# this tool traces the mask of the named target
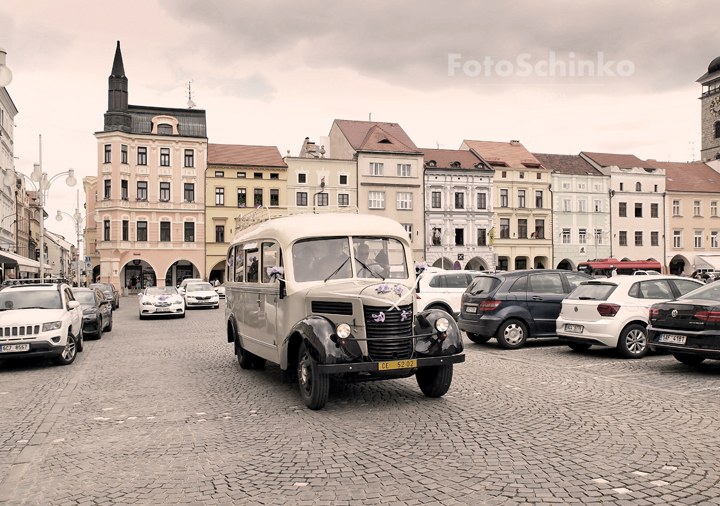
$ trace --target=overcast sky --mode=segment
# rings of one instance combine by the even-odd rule
[[[458,149],[463,139],[502,141],[519,140],[532,152],[574,154],[583,151],[631,153],[641,157],[684,162],[700,155],[700,85],[695,82],[720,53],[716,0],[518,0],[507,2],[480,0],[452,1],[367,1],[353,4],[334,0],[256,2],[220,0],[12,1],[0,3],[0,46],[8,50],[7,63],[15,76],[8,90],[19,111],[15,121],[16,169],[29,174],[38,158],[38,134],[43,136],[43,167],[51,176],[73,166],[80,177],[97,174],[97,145],[93,133],[101,129],[107,105],[107,86],[117,39],[121,44],[131,104],[186,108],[186,84],[191,80],[196,105],[207,112],[209,142],[274,145],[296,156],[304,138],[327,136],[334,118],[398,122],[419,147]],[[73,213],[76,191],[57,181],[50,191],[48,228],[75,242],[74,226],[53,219],[58,208]]]

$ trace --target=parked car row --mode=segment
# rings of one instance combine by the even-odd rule
[[[146,287],[139,295],[139,320],[151,316],[175,316],[181,318],[185,318],[185,312],[188,307],[211,307],[215,309],[219,308],[219,296],[212,284],[196,279],[184,279],[179,288],[168,286]]]

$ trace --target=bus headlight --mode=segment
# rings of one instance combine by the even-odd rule
[[[449,322],[446,318],[442,317],[435,322],[435,326],[437,330],[441,332],[445,332],[448,330],[449,326]]]
[[[349,325],[345,323],[340,323],[336,328],[336,333],[339,338],[344,339],[350,336],[351,332],[351,329]]]

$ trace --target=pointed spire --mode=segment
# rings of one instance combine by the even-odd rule
[[[116,53],[115,53],[113,65],[111,73],[111,77],[125,77],[124,68],[120,46],[120,41],[117,41]]]

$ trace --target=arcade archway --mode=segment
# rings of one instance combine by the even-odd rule
[[[481,258],[477,257],[474,257],[466,264],[465,269],[470,270],[480,271],[487,270],[487,266],[485,262]]]
[[[179,286],[182,281],[187,278],[198,279],[200,278],[200,271],[190,260],[178,260],[169,267],[165,274],[165,286]]]
[[[444,257],[442,257],[434,262],[432,266],[433,267],[437,267],[448,270],[452,270],[453,268],[453,263],[448,259]]]

